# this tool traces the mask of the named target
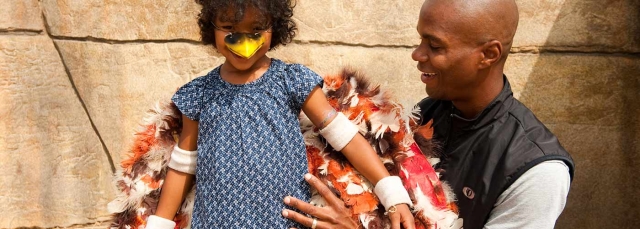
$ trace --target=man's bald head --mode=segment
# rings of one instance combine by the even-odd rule
[[[439,20],[443,27],[447,27],[465,42],[474,45],[478,45],[492,40],[496,40],[501,42],[504,48],[502,59],[506,58],[512,45],[514,36],[518,25],[519,15],[517,6],[514,0],[426,0],[421,11],[421,17],[426,15],[429,18]]]

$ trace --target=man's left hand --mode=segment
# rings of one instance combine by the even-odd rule
[[[292,220],[310,228],[323,229],[349,229],[358,228],[358,224],[351,217],[351,213],[346,207],[343,201],[336,196],[328,187],[317,178],[310,174],[306,174],[305,179],[312,187],[316,189],[321,196],[327,201],[327,206],[323,207],[314,206],[306,202],[293,197],[288,196],[284,198],[284,203],[315,218],[308,217],[297,212],[285,209],[281,214],[286,218]],[[400,216],[397,211],[396,215],[400,218]]]

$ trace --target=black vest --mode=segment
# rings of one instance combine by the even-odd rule
[[[575,167],[571,157],[560,144],[555,136],[538,120],[530,110],[514,98],[509,83],[505,76],[503,90],[483,111],[478,117],[471,119],[465,119],[460,116],[450,101],[434,100],[427,98],[418,103],[421,109],[422,125],[433,119],[434,139],[444,146],[441,158],[441,162],[437,167],[444,170],[441,174],[441,179],[449,183],[456,196],[460,214],[463,219],[465,229],[483,228],[493,207],[501,193],[505,190],[526,171],[539,163],[550,160],[561,160],[569,167],[572,180]]]

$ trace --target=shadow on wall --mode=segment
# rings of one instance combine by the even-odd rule
[[[563,145],[571,154],[576,164],[576,173],[571,188],[567,205],[557,224],[557,228],[635,228],[640,224],[639,195],[640,182],[635,176],[637,168],[640,164],[640,75],[640,27],[638,23],[640,4],[637,0],[618,0],[598,1],[566,0],[539,56],[532,54],[522,54],[521,58],[537,58],[519,98],[527,106],[556,134]]]

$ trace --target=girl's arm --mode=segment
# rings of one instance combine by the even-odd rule
[[[390,176],[383,164],[374,150],[363,136],[356,132],[354,137],[340,150],[353,166],[375,186],[382,179]],[[316,87],[312,91],[303,105],[302,109],[310,120],[319,128],[324,128],[338,117],[334,115],[326,120],[327,116],[331,114],[334,109],[327,101],[327,99],[320,87]],[[396,206],[385,206],[390,214],[389,216],[392,222],[392,228],[400,228],[401,223],[405,228],[415,228],[412,214],[407,204],[401,204]],[[391,190],[398,190],[405,193],[389,193],[389,190],[383,190],[379,193],[377,188],[376,193],[381,199],[380,195],[403,194],[408,198],[406,191],[400,182],[398,177],[397,182],[390,182],[398,185]],[[387,184],[393,179],[385,179]]]
[[[353,138],[341,151],[353,166],[374,185],[383,178],[389,176],[389,174],[376,153],[365,138],[361,134],[356,134]],[[335,119],[335,115],[326,120],[325,119],[334,109],[327,101],[326,97],[319,86],[312,90],[302,108],[304,112],[314,125],[321,129],[325,127]]]
[[[162,186],[158,207],[155,215],[166,219],[173,220],[186,195],[188,194],[193,183],[194,175],[187,173],[178,171],[174,169],[170,168],[167,172],[165,180]],[[196,151],[198,134],[198,122],[191,120],[184,115],[182,115],[183,126],[178,143],[179,148],[186,151]]]

